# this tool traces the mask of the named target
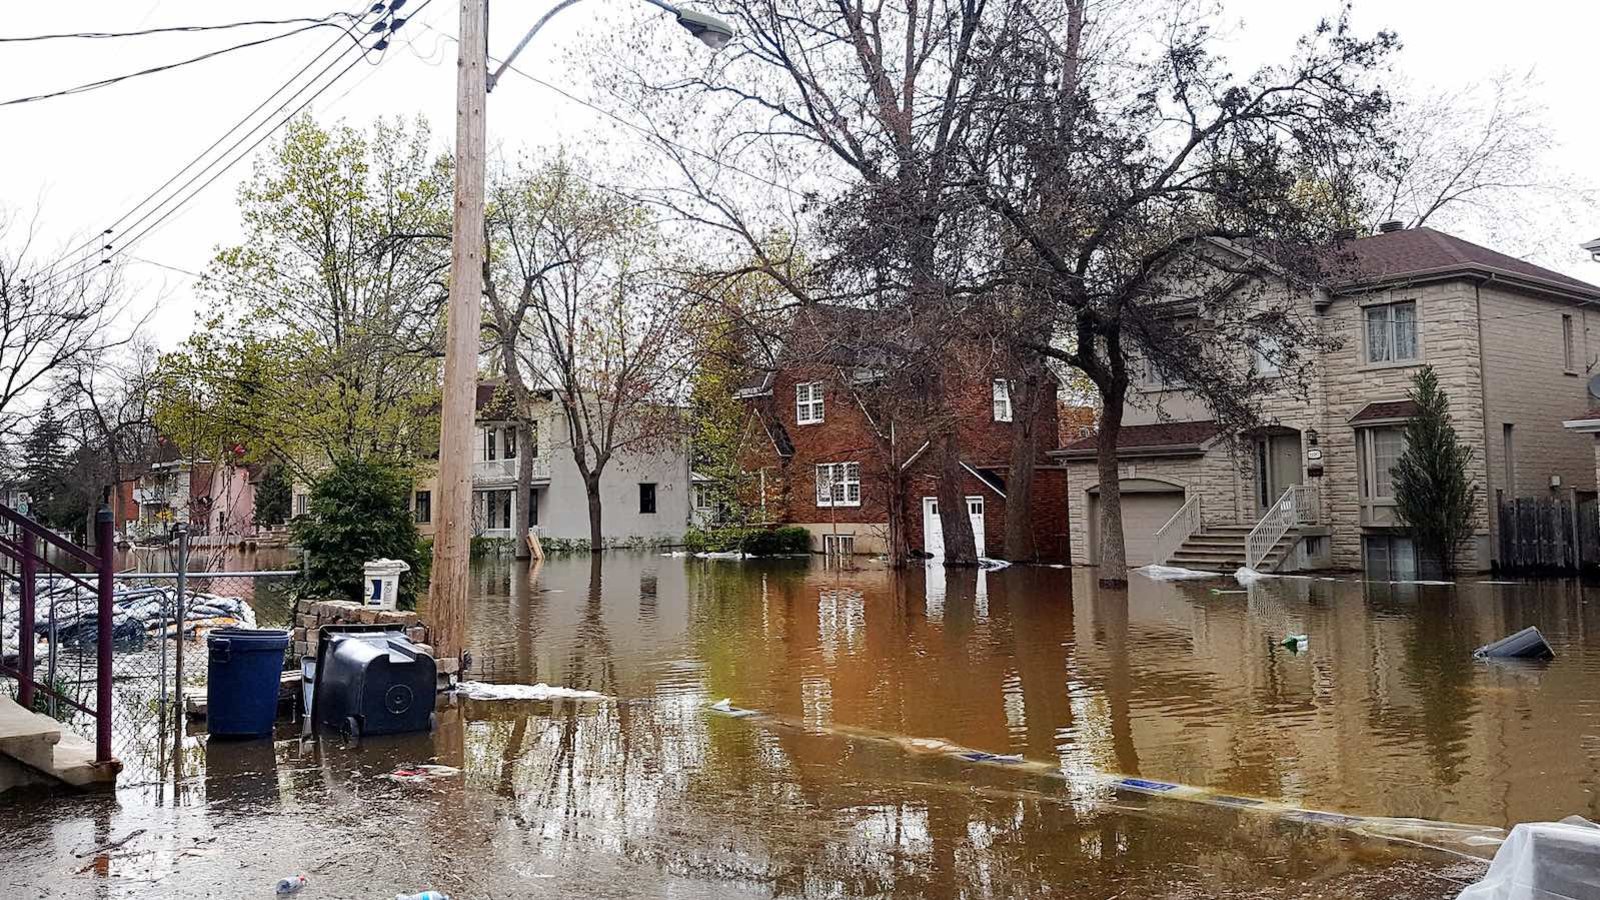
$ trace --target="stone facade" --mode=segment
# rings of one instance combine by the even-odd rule
[[[1562,427],[1562,421],[1586,406],[1586,380],[1600,317],[1559,290],[1477,275],[1445,273],[1365,290],[1327,294],[1314,304],[1317,328],[1335,347],[1317,358],[1308,384],[1266,396],[1260,409],[1267,427],[1301,435],[1303,452],[1314,429],[1324,465],[1321,477],[1312,477],[1302,457],[1300,478],[1318,490],[1323,523],[1330,527],[1331,565],[1354,569],[1363,565],[1363,536],[1395,532],[1393,519],[1363,515],[1359,444],[1364,426],[1403,425],[1403,419],[1367,421],[1363,411],[1372,403],[1404,400],[1419,368],[1431,365],[1450,400],[1455,429],[1473,454],[1469,470],[1480,497],[1472,545],[1463,548],[1462,567],[1484,571],[1492,565],[1496,542],[1495,497],[1554,496],[1584,498],[1595,492],[1598,467],[1592,438]],[[1181,457],[1130,459],[1122,465],[1123,478],[1157,479],[1201,494],[1207,523],[1231,515],[1233,524],[1255,522],[1262,511],[1250,435],[1208,444],[1203,459]],[[1418,356],[1400,363],[1367,360],[1364,312],[1369,305],[1415,302]],[[1209,419],[1205,409],[1183,391],[1149,388],[1133,391],[1125,425]],[[1087,491],[1099,481],[1092,458],[1070,462],[1074,562],[1090,562]]]

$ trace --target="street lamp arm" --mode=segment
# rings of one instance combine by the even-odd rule
[[[690,10],[685,10],[665,0],[642,0],[673,15],[678,23],[698,39],[714,49],[721,49],[733,36],[732,27],[716,17]],[[557,14],[575,4],[580,0],[562,0],[537,21],[495,71],[486,78],[486,92],[492,91],[502,75],[545,24]]]
[[[502,74],[508,69],[519,54],[531,41],[544,25],[560,12],[576,4],[580,0],[562,0],[558,4],[545,13],[524,36],[496,70],[488,77],[486,85],[486,93],[492,91]],[[656,2],[656,0],[647,0],[647,2]]]

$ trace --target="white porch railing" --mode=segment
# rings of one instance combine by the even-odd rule
[[[1291,485],[1271,508],[1267,511],[1247,537],[1245,543],[1246,567],[1254,569],[1259,566],[1283,537],[1293,528],[1316,523],[1319,518],[1319,501],[1315,488],[1307,485]]]
[[[1152,561],[1155,565],[1164,565],[1188,539],[1202,528],[1201,497],[1197,494],[1187,501],[1154,535]]]
[[[474,483],[489,483],[512,482],[516,481],[519,459],[479,460],[474,463],[473,477]],[[532,476],[535,481],[549,479],[550,468],[548,460],[544,456],[533,458]]]

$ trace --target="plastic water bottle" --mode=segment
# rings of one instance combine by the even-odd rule
[[[419,893],[411,894],[400,894],[396,895],[396,900],[449,900],[448,896],[441,892],[430,890],[426,890]]]
[[[303,875],[296,875],[280,879],[276,886],[276,894],[281,895],[291,895],[296,893],[303,889],[307,884],[307,878]]]

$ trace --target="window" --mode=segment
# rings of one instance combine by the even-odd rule
[[[414,521],[419,524],[428,524],[431,520],[431,491],[416,491],[414,501]]]
[[[1575,342],[1574,319],[1572,315],[1562,315],[1562,331],[1564,362],[1564,370],[1569,373],[1574,373],[1578,371]]]
[[[493,491],[482,492],[485,505],[485,525],[487,529],[492,530],[510,529],[513,527],[512,502],[514,492],[510,490],[497,490]]]
[[[482,430],[483,438],[483,446],[484,452],[483,459],[487,461],[493,461],[497,459],[497,450],[496,431],[492,428],[486,428]]]
[[[527,509],[527,527],[533,527],[538,525],[538,498],[539,490],[536,488],[530,488]]]
[[[639,483],[639,514],[655,514],[657,510],[656,483]]]
[[[1252,365],[1255,373],[1264,377],[1274,377],[1281,375],[1281,364],[1283,357],[1282,341],[1278,336],[1268,335],[1256,335],[1251,345]]]
[[[528,435],[526,451],[528,455],[534,458],[538,458],[539,454],[539,423],[536,421],[531,421],[527,423]]]
[[[704,484],[694,484],[693,489],[693,503],[696,510],[702,512],[709,512],[713,507],[713,492],[710,485]]]
[[[1357,433],[1358,454],[1361,473],[1360,498],[1363,524],[1394,524],[1393,478],[1391,470],[1396,464],[1404,449],[1404,430],[1401,425],[1359,429]]]
[[[504,432],[504,456],[506,460],[515,459],[517,455],[517,431],[515,427],[507,427]]]
[[[820,381],[796,384],[796,421],[799,425],[823,423],[824,419],[823,385]]]
[[[1514,431],[1514,424],[1506,423],[1502,425],[1505,482],[1503,486],[1505,490],[1514,494],[1516,490]]]
[[[858,462],[842,463],[820,464],[816,466],[816,502],[818,507],[861,506],[861,489]]]
[[[993,382],[993,419],[997,422],[1013,422],[1013,413],[1008,381],[1003,378],[995,378]]]
[[[1418,359],[1416,301],[1403,302],[1369,306],[1364,309],[1366,358],[1367,363],[1392,363]]]
[[[853,535],[833,534],[824,534],[823,539],[823,549],[825,554],[831,556],[849,556],[854,554]]]
[[[309,495],[302,493],[296,493],[293,498],[293,515],[297,516],[304,515],[308,512],[309,500]]]

